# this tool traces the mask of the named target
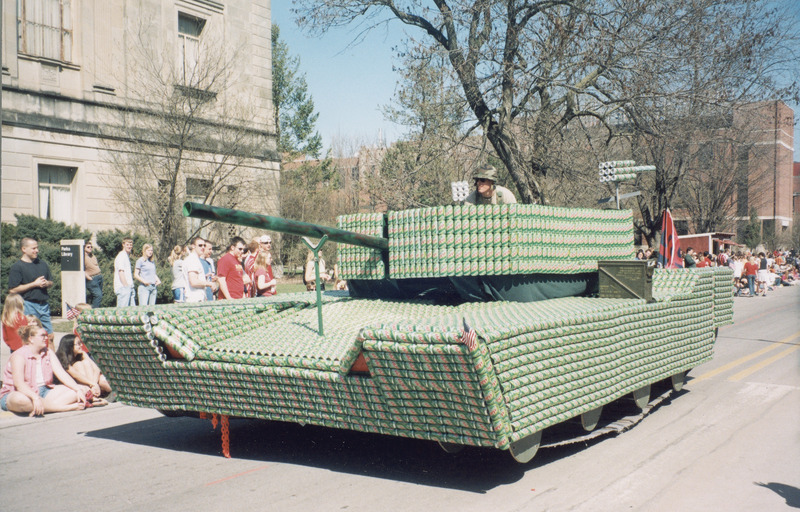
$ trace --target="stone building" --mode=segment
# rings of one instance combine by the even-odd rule
[[[273,121],[271,60],[271,23],[270,0],[127,0],[2,0],[2,222],[15,222],[14,214],[30,214],[78,225],[91,231],[134,228],[154,238],[168,217],[176,219],[181,237],[197,231],[223,239],[239,230],[205,226],[176,216],[185,198],[272,214],[278,211],[279,164]]]

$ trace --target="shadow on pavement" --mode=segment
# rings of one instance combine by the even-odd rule
[[[262,420],[232,419],[230,423],[230,454],[232,458],[315,467],[332,471],[407,482],[422,485],[455,489],[481,493],[500,485],[512,483],[521,479],[527,466],[518,464],[504,451],[468,447],[457,454],[446,454],[437,443],[361,432]],[[220,427],[212,431],[211,421],[192,418],[163,418],[151,419],[84,433],[88,437],[105,439],[157,448],[221,457]]]
[[[499,486],[519,481],[529,469],[542,467],[552,462],[567,458],[609,437],[605,436],[588,441],[540,450],[529,464],[518,464],[507,451],[488,448],[467,447],[455,454],[447,454],[434,442],[308,425],[262,420],[232,419],[230,423],[230,453],[232,458],[307,466],[339,472],[407,482],[422,485],[482,493]],[[221,457],[221,435],[219,426],[213,431],[210,421],[187,417],[159,417],[104,429],[85,432],[86,437],[105,439],[163,449]],[[543,437],[543,443],[586,433],[574,421],[548,428]],[[606,412],[600,426],[630,412],[632,405],[619,402]]]
[[[800,489],[789,485],[773,482],[766,483],[754,482],[755,485],[761,486],[769,489],[777,494],[784,499],[787,506],[794,508],[800,508]]]

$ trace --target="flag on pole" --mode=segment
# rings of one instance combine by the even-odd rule
[[[76,318],[80,315],[80,311],[76,308],[72,306],[71,306],[67,303],[65,303],[66,309],[66,315],[65,315],[68,320],[72,320]]]
[[[662,219],[662,226],[658,260],[659,264],[662,268],[678,268],[683,266],[679,254],[679,241],[672,217],[669,209],[665,209]]]
[[[469,351],[474,351],[477,347],[477,334],[475,330],[471,327],[470,327],[465,318],[463,318],[463,327],[461,333],[461,340],[467,347]]]

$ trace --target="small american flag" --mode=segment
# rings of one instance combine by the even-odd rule
[[[463,318],[463,327],[461,333],[461,340],[467,347],[469,351],[474,351],[477,347],[477,334],[475,330],[471,327],[470,327],[465,318]]]
[[[72,306],[71,306],[67,303],[65,303],[67,311],[66,312],[66,317],[68,320],[72,320],[76,318],[80,315],[80,311],[76,308]]]

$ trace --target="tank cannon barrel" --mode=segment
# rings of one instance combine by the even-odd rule
[[[329,241],[377,249],[384,251],[388,250],[388,240],[384,238],[366,235],[345,230],[277,217],[264,215],[232,209],[219,207],[193,202],[186,202],[183,206],[183,216],[268,230],[301,236],[306,236],[318,239],[327,234]]]

